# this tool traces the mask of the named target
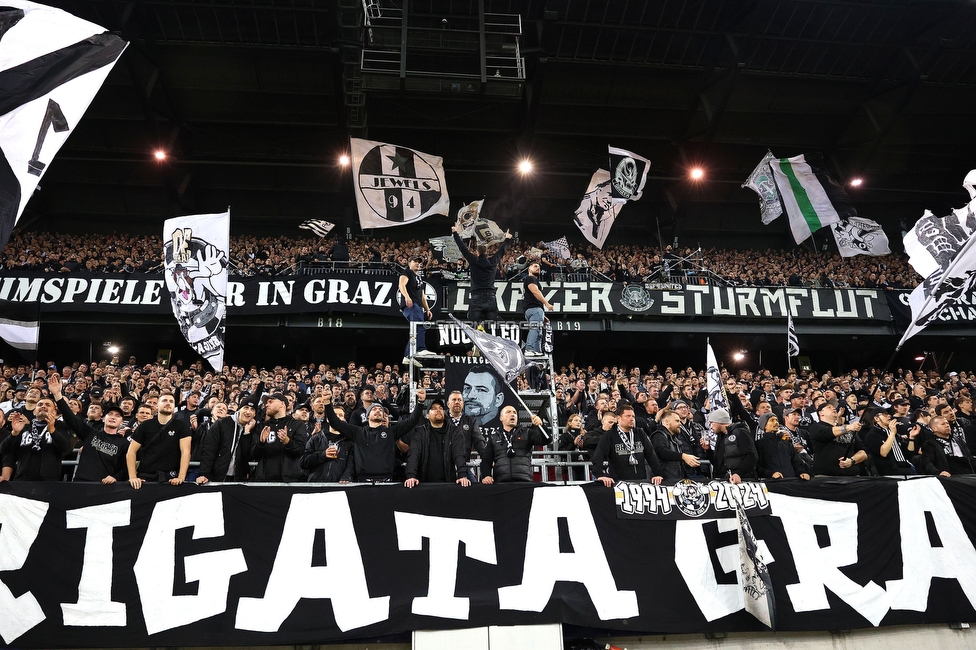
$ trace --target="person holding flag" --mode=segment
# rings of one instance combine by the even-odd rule
[[[506,230],[505,238],[493,255],[487,256],[487,246],[483,244],[477,244],[474,254],[463,242],[457,226],[453,226],[452,231],[456,244],[469,265],[471,274],[468,316],[468,320],[478,323],[487,320],[499,320],[500,316],[497,309],[495,283],[498,265],[513,236]]]

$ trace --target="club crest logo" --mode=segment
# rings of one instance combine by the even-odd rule
[[[649,293],[642,287],[638,285],[628,285],[622,289],[620,301],[623,306],[632,311],[640,312],[648,310],[654,302]]]
[[[711,502],[709,487],[688,479],[684,479],[676,484],[672,491],[674,503],[678,510],[689,517],[699,517],[707,511]]]
[[[638,175],[637,162],[631,157],[628,156],[621,159],[614,169],[613,186],[617,194],[626,199],[630,199],[637,191]]]

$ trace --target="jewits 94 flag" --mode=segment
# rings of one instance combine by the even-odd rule
[[[76,126],[128,43],[97,25],[82,20],[60,10],[20,0],[6,0],[0,8],[0,154],[0,248],[6,245],[12,230],[53,158]]]
[[[351,143],[353,170],[360,224],[363,229],[392,227],[418,221],[434,214],[448,215],[450,203],[446,185],[442,158],[400,146],[352,138]]]
[[[215,370],[222,370],[225,342],[226,303],[229,249],[229,223],[230,211],[220,214],[194,215],[170,219],[164,222],[163,237],[163,251],[165,282],[171,298],[173,311],[184,337],[193,349],[208,361]]]

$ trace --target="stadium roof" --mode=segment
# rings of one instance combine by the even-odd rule
[[[60,0],[50,3],[121,34],[132,43],[50,169],[21,224],[71,228],[101,222],[127,230],[154,231],[166,216],[232,208],[236,227],[293,229],[303,218],[326,218],[356,228],[352,177],[335,161],[355,135],[444,156],[453,208],[486,195],[486,212],[514,230],[575,234],[570,218],[594,170],[605,165],[607,144],[634,150],[653,161],[645,198],[625,208],[611,241],[661,226],[666,239],[733,230],[749,236],[762,232],[755,195],[739,186],[769,148],[779,157],[820,151],[839,180],[865,179],[853,198],[861,213],[896,229],[901,219],[960,206],[969,199],[959,184],[976,162],[976,135],[972,115],[976,100],[976,3],[968,1],[672,0]],[[532,158],[536,171],[521,178],[514,169],[522,157]],[[706,179],[691,183],[687,173],[700,164]],[[788,245],[785,222],[772,228]],[[168,153],[163,163],[152,158],[157,149]]]

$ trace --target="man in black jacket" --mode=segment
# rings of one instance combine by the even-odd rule
[[[252,444],[251,459],[258,461],[251,478],[252,481],[278,482],[301,482],[305,480],[299,463],[307,442],[306,423],[287,415],[288,402],[283,393],[274,393],[268,397],[265,405],[266,419],[259,439]]]
[[[248,479],[250,472],[249,462],[253,441],[250,434],[256,425],[254,402],[245,401],[239,407],[236,413],[219,419],[215,422],[203,439],[199,472],[196,483],[203,484],[211,481],[224,482],[243,482]]]
[[[367,415],[367,426],[356,426],[348,424],[339,419],[331,405],[331,394],[327,391],[322,395],[326,402],[325,414],[330,426],[354,444],[355,478],[356,482],[392,482],[395,465],[395,457],[396,441],[405,436],[419,423],[423,410],[419,405],[426,400],[426,390],[418,387],[416,394],[418,406],[410,416],[402,418],[394,426],[389,426],[385,408],[379,404],[373,404]]]
[[[512,237],[510,233],[506,232],[504,240],[493,255],[488,257],[486,245],[478,245],[476,249],[477,255],[471,252],[461,238],[456,225],[452,229],[455,242],[470,266],[471,279],[470,284],[469,307],[467,316],[469,320],[478,323],[485,320],[500,320],[496,302],[495,281],[499,262],[503,255]]]
[[[813,476],[860,476],[860,464],[866,461],[868,456],[857,434],[861,427],[860,422],[845,424],[839,421],[837,409],[831,402],[823,402],[818,409],[819,421],[814,423],[809,430],[809,438],[813,448]]]
[[[964,435],[953,435],[949,422],[942,416],[931,418],[929,425],[931,433],[927,432],[923,433],[921,447],[916,464],[920,469],[920,473],[947,477],[962,474],[974,474],[973,458]]]
[[[512,406],[506,406],[501,410],[500,421],[502,426],[495,430],[487,441],[481,465],[482,483],[488,485],[498,482],[508,482],[512,481],[529,482],[533,481],[533,472],[531,462],[531,454],[534,447],[548,444],[552,438],[541,427],[542,419],[534,414],[531,419],[533,428],[529,429],[518,425],[518,411]]]
[[[699,468],[701,463],[700,459],[695,455],[682,450],[681,442],[682,428],[680,415],[673,410],[665,409],[660,416],[659,426],[651,436],[651,442],[655,452],[661,464],[661,474],[665,482],[674,482],[688,478],[689,470]]]
[[[308,482],[330,482],[349,483],[354,479],[355,471],[353,445],[336,430],[328,425],[327,419],[314,420],[313,431],[307,443],[301,462],[301,468],[309,473]],[[344,406],[336,406],[333,411],[339,419],[346,422]],[[322,407],[323,417],[325,404],[322,397],[314,399],[314,408]]]
[[[405,487],[411,488],[423,482],[455,482],[465,487],[470,486],[471,482],[467,477],[467,457],[464,452],[464,441],[461,432],[449,421],[445,421],[445,406],[442,399],[434,399],[428,409],[427,422],[420,425],[411,434],[409,451],[407,459]]]
[[[609,487],[622,480],[634,481],[648,479],[647,464],[651,467],[651,482],[659,486],[663,479],[661,467],[650,441],[644,433],[636,428],[636,417],[633,407],[628,403],[617,409],[617,422],[615,427],[603,434],[596,448],[591,455],[591,462],[598,481]]]
[[[744,479],[756,479],[757,453],[754,442],[754,435],[747,424],[740,422],[733,425],[728,411],[723,408],[717,408],[710,412],[707,419],[711,429],[717,436],[717,442],[713,450],[707,435],[701,441],[706,454],[713,465],[714,471],[713,477],[720,480],[725,479],[735,484],[739,483]]]
[[[770,479],[797,478],[809,480],[810,476],[804,463],[794,448],[789,432],[781,427],[777,416],[773,413],[766,413],[759,418],[759,436],[755,443],[758,455],[758,470],[761,477]],[[786,407],[787,411],[792,411],[791,407]]]
[[[37,404],[32,421],[18,411],[12,411],[9,416],[11,433],[0,445],[0,458],[2,462],[0,473],[0,480],[35,480],[58,481],[61,474],[61,460],[70,448],[70,436],[64,423],[57,421],[57,411],[54,402],[48,398],[42,398]]]

